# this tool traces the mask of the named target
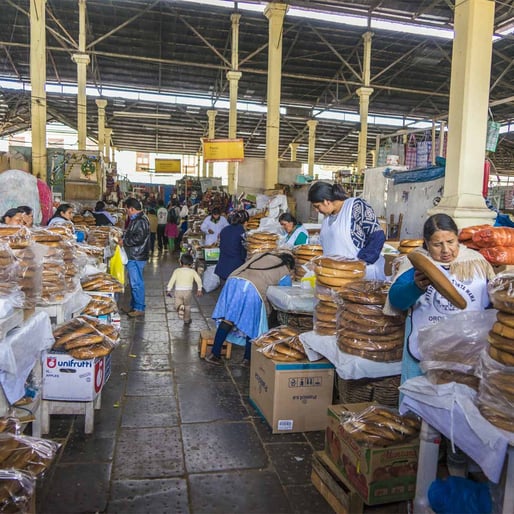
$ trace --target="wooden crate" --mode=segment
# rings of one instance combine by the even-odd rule
[[[198,351],[201,359],[206,357],[208,347],[213,345],[214,340],[215,330],[204,330],[200,332],[200,337],[198,345]],[[221,353],[227,359],[231,359],[232,344],[226,341],[225,341],[222,348]]]
[[[318,451],[313,454],[311,480],[314,486],[332,508],[336,514],[362,514],[364,507],[363,501],[355,491],[348,485],[343,480],[342,476],[335,466],[326,455],[324,451]]]

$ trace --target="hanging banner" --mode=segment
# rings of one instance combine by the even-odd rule
[[[242,162],[244,159],[244,144],[243,139],[203,139],[203,156],[205,162]]]
[[[161,159],[155,158],[155,173],[171,173],[180,174],[182,166],[181,165],[181,159]]]

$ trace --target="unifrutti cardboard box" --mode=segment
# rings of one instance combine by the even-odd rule
[[[356,403],[350,404],[331,405],[328,409],[328,416],[326,432],[325,452],[348,482],[357,492],[368,506],[412,499],[415,493],[419,445],[419,438],[407,443],[383,447],[368,447],[359,445],[350,433],[345,430],[341,422],[341,414],[348,412],[361,412],[374,403]]]
[[[292,362],[279,362],[268,358],[253,346],[252,353],[250,375],[250,402],[266,420],[272,429],[272,433],[287,433],[324,430],[326,425],[326,414],[327,408],[332,402],[334,378],[334,366],[326,359],[314,362],[308,360]]]
[[[110,356],[84,360],[75,359],[67,353],[43,352],[43,373],[42,398],[46,400],[77,401],[93,401],[100,392],[110,375],[111,363]]]

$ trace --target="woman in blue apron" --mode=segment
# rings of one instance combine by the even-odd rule
[[[310,188],[308,194],[308,199],[316,210],[324,216],[320,232],[320,242],[323,249],[323,255],[359,259],[366,262],[366,279],[385,280],[384,259],[381,253],[385,240],[385,235],[371,206],[360,198],[349,197],[341,185],[320,181],[313,184]]]

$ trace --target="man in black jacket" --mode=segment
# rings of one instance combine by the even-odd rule
[[[123,246],[128,256],[127,268],[131,290],[131,309],[127,316],[134,317],[145,316],[145,287],[143,275],[143,271],[149,256],[150,246],[150,227],[148,219],[142,210],[141,202],[134,198],[128,198],[125,202],[125,208],[129,218],[129,222],[123,238]]]

